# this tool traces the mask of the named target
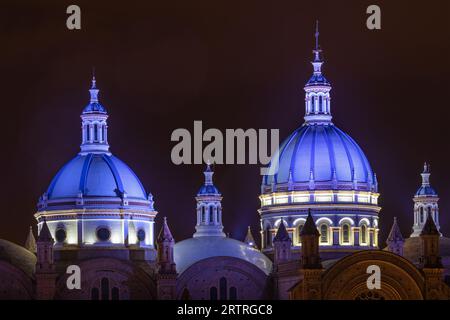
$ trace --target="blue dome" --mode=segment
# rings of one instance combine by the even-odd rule
[[[106,109],[103,105],[98,102],[90,102],[83,110],[83,114],[92,113],[102,113],[106,114],[107,113]]]
[[[306,87],[310,86],[321,85],[326,86],[330,86],[330,82],[320,73],[321,74],[313,74],[309,80],[306,84]]]
[[[264,176],[263,181],[264,185],[291,183],[295,185],[294,189],[306,189],[311,188],[310,181],[314,181],[314,189],[354,189],[356,182],[358,190],[371,190],[376,189],[376,181],[369,162],[361,149],[352,138],[331,123],[326,125],[314,124],[304,124],[296,130],[281,144],[279,154],[279,171],[274,175]]]
[[[99,154],[90,153],[85,155],[80,154],[66,164],[56,175],[50,185],[47,191],[47,196],[49,200],[64,198],[76,198],[81,192],[84,197],[121,197],[125,192],[128,198],[147,200],[147,196],[145,190],[137,177],[134,173],[126,164],[116,157],[107,153]]]
[[[221,194],[220,193],[217,187],[213,185],[203,185],[199,190],[197,194],[198,195],[219,194]]]
[[[267,275],[272,271],[272,263],[269,258],[268,258],[258,250],[250,246],[243,242],[231,238],[214,236],[208,237],[203,237],[192,238],[181,241],[175,244],[174,249],[174,259],[176,264],[177,272],[180,274],[197,262],[208,258],[222,256],[233,257],[244,260],[256,266],[260,269]]]
[[[437,192],[430,186],[429,185],[427,186],[421,186],[417,191],[415,195],[418,196],[437,196]]]

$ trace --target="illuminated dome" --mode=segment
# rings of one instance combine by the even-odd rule
[[[293,190],[320,189],[348,189],[371,190],[375,189],[375,178],[368,160],[361,149],[351,137],[331,123],[323,125],[305,123],[286,139],[281,145],[279,155],[279,168],[275,175],[265,176],[263,183],[268,186],[275,184],[287,184],[288,182],[293,184]],[[312,189],[311,183],[315,184]]]
[[[206,237],[197,237],[184,240],[175,244],[174,249],[174,257],[178,273],[180,274],[192,265],[199,261],[212,257],[226,256],[233,257],[243,260],[255,265],[267,275],[271,272],[272,264],[269,258],[268,258],[258,250],[250,246],[245,243],[231,238],[216,236],[208,236]]]
[[[50,185],[47,191],[47,196],[49,200],[61,198],[72,198],[77,197],[81,193],[86,197],[120,197],[125,194],[130,198],[147,200],[147,195],[140,181],[131,169],[123,162],[115,156],[108,154],[88,154],[86,155],[78,155],[64,166],[56,175]]]
[[[320,233],[320,246],[323,259],[334,259],[358,250],[378,248],[378,214],[381,209],[378,205],[378,184],[377,179],[365,154],[355,141],[332,122],[331,105],[331,85],[322,72],[323,62],[318,41],[319,32],[317,28],[313,62],[313,74],[305,85],[305,110],[304,123],[289,136],[280,146],[277,152],[273,155],[268,172],[263,178],[260,198],[262,207],[258,210],[261,216],[263,243],[263,251],[269,253],[273,252],[273,241],[281,222],[285,225],[295,250],[301,250],[301,231],[310,212]]]
[[[108,115],[105,108],[99,101],[95,78],[93,78],[90,90],[90,102],[83,110],[81,116],[82,124],[80,153],[62,167],[53,179],[45,193],[39,199],[37,212],[35,216],[41,229],[45,220],[58,250],[99,246],[117,249],[138,247],[149,249],[147,258],[151,258],[153,247],[153,229],[154,219],[157,213],[154,209],[153,195],[147,193],[135,173],[123,162],[112,154],[109,149],[108,136]]]

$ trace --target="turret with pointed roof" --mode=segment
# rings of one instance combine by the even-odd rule
[[[311,214],[310,209],[305,223],[300,233],[302,246],[302,267],[305,269],[322,269],[321,261],[319,253],[319,240],[320,234],[318,230]]]
[[[33,233],[33,229],[32,226],[30,226],[28,235],[24,245],[25,248],[31,252],[36,254],[37,250],[36,241]]]
[[[44,218],[37,240],[37,250],[36,273],[35,275],[36,279],[36,299],[45,300],[53,299],[55,294],[56,286],[56,276],[53,252],[53,247],[54,241],[46,221]]]
[[[249,225],[248,228],[246,236],[244,240],[245,243],[250,246],[256,249],[258,248],[251,231],[251,227]]]
[[[156,277],[157,289],[157,298],[160,300],[172,300],[176,298],[176,282],[177,276],[176,265],[174,259],[174,247],[175,241],[169,228],[166,217],[164,216],[163,225],[157,239],[157,249],[159,270]]]
[[[291,247],[292,242],[289,234],[286,229],[285,223],[282,219],[281,221],[276,234],[273,240],[274,252],[274,262],[277,266],[277,264],[290,261],[292,256]]]
[[[160,273],[176,273],[176,268],[173,253],[173,249],[175,242],[167,223],[167,218],[164,216],[163,225],[157,239],[158,263],[160,267]]]
[[[426,222],[421,233],[420,232],[420,237],[422,240],[422,254],[421,261],[423,268],[442,268],[441,258],[439,252],[439,246],[440,234],[438,230],[430,213],[428,213]]]
[[[404,240],[397,222],[397,218],[395,217],[394,216],[394,221],[390,232],[386,241],[387,245],[387,250],[391,252],[395,253],[401,256],[403,256],[403,252]]]

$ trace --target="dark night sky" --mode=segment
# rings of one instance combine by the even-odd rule
[[[80,112],[87,103],[91,68],[95,65],[101,101],[109,111],[109,140],[113,152],[134,170],[148,191],[154,194],[159,215],[157,230],[163,217],[167,215],[176,240],[192,236],[195,222],[195,194],[202,182],[203,166],[173,165],[170,159],[172,130],[187,127],[192,133],[194,120],[202,120],[205,128],[279,128],[282,139],[303,122],[303,87],[311,73],[314,20],[319,19],[321,26],[321,43],[326,61],[324,72],[333,85],[332,110],[335,124],[352,136],[362,147],[379,179],[381,196],[381,239],[383,243],[394,216],[398,217],[404,235],[409,235],[413,218],[411,197],[419,186],[421,166],[426,159],[432,166],[431,183],[439,193],[442,231],[449,237],[450,232],[449,71],[450,10],[449,1],[210,1],[129,1],[123,2],[93,1],[2,1],[0,12],[0,76],[2,123],[0,128],[2,136],[0,237],[23,244],[29,224],[33,224],[36,202],[60,167],[78,153],[80,141]],[[236,238],[243,238],[248,224],[258,229],[258,197],[261,179],[258,166],[216,165],[215,182],[224,195],[224,228]],[[370,31],[365,26],[367,6],[376,3],[382,8],[382,31]],[[82,9],[82,31],[66,30],[66,6],[77,3]]]

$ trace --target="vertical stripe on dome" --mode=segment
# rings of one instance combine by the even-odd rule
[[[315,137],[315,141],[314,154],[315,152],[314,161],[314,179],[317,181],[329,181],[332,175],[332,171],[330,157],[331,157],[329,144],[327,142],[325,130],[326,130],[326,126],[316,126],[315,129],[316,132]]]
[[[123,194],[124,192],[124,190],[121,178],[118,171],[114,164],[110,159],[108,155],[104,154],[101,156],[108,165],[113,174],[114,179],[115,179],[118,190]]]
[[[352,172],[354,172],[354,165],[352,157],[345,142],[343,138],[344,133],[336,127],[333,128],[335,128],[337,132],[337,136],[338,136],[345,150],[350,166],[350,180],[347,181],[351,181],[352,177]],[[339,176],[338,179],[339,181]],[[337,174],[339,174],[338,172]]]
[[[317,127],[315,127],[316,130],[313,131],[312,141],[311,146],[310,155],[311,153],[310,164],[310,172],[314,173],[313,174],[314,180],[315,178],[314,166],[315,158],[315,142],[317,133]]]
[[[88,154],[86,157],[85,162],[84,160],[82,171],[80,177],[79,189],[83,194],[87,193],[86,186],[87,176],[92,160],[93,154]]]
[[[335,159],[334,148],[332,143],[331,142],[327,131],[331,128],[328,126],[324,128],[324,133],[325,139],[327,143],[329,152],[330,168],[330,180],[334,179],[333,178],[333,171],[335,171],[337,172],[336,168]]]
[[[276,183],[278,183],[279,179],[278,178],[278,173],[283,170],[281,170],[281,161],[286,150],[291,142],[294,138],[298,137],[299,128],[297,128],[284,142],[280,148],[279,149],[278,170],[272,177],[273,181]],[[295,151],[295,150],[296,149],[292,150]],[[301,131],[301,126],[300,129]],[[287,182],[287,177],[286,180]]]
[[[359,154],[360,159],[363,164],[365,175],[365,181],[369,183],[370,182],[372,182],[368,180],[369,172],[372,172],[371,166],[370,165],[362,150],[353,138],[347,135],[348,138],[355,147]],[[369,179],[372,180],[372,178]]]
[[[305,138],[309,139],[311,135],[309,133],[312,127],[308,125],[303,133],[299,138],[295,150],[295,154],[293,155],[291,167],[294,181],[304,182],[309,180],[309,170],[306,174],[302,168],[309,168],[308,162],[310,159],[307,152],[301,152],[305,150],[308,144],[312,142],[305,140]],[[304,173],[304,176],[301,175]]]
[[[291,157],[291,162],[289,168],[289,169],[292,173],[292,178],[294,183],[296,181],[295,174],[295,166],[296,154],[298,151],[299,146],[302,142],[307,131],[311,127],[303,125],[301,128],[297,137],[297,140],[294,149],[293,154]]]
[[[357,168],[354,169],[355,178],[357,181],[364,182],[367,180],[367,168],[360,149],[356,146],[356,142],[354,142],[352,138],[351,138],[340,130],[345,138],[353,148],[352,153],[356,153],[356,157],[358,158],[361,168],[359,168],[359,164],[356,164]],[[362,169],[364,173],[364,177],[358,176],[361,171],[357,169],[361,169]],[[355,161],[354,161],[353,162],[355,167]],[[352,155],[352,160],[353,160],[353,156]]]

